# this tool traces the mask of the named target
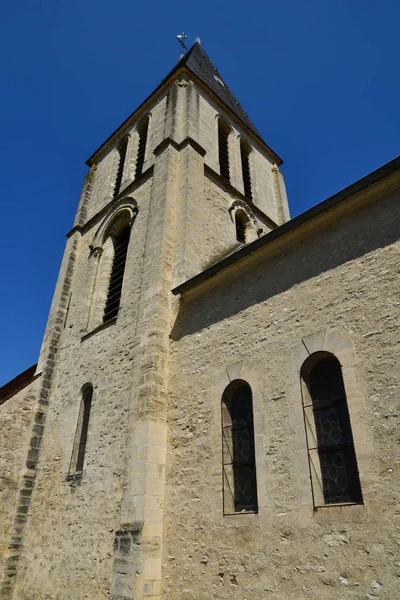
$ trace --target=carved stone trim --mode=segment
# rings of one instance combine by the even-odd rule
[[[189,80],[185,79],[181,79],[179,80],[175,80],[174,84],[175,83],[178,87],[187,87],[194,84]]]
[[[239,199],[235,199],[229,205],[228,209],[232,222],[234,222],[234,215],[237,210],[241,210],[245,213],[255,230],[258,231],[259,227],[257,220],[254,214],[247,204],[243,200]]]
[[[96,247],[90,246],[91,254],[95,259],[99,260],[103,252],[103,248],[99,246]]]
[[[116,200],[110,208],[96,232],[90,247],[93,253],[96,249],[101,248],[113,222],[118,218],[118,213],[129,212],[128,223],[131,227],[139,209],[136,201],[132,198],[123,197]]]
[[[161,154],[164,150],[170,146],[179,151],[189,145],[198,152],[201,156],[205,156],[206,151],[197,141],[190,137],[186,137],[182,142],[178,143],[170,137],[166,137],[152,152],[157,156]]]

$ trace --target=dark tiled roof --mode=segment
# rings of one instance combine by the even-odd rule
[[[197,41],[188,51],[179,62],[178,66],[185,66],[197,77],[258,137],[262,140],[261,135],[250,118],[242,107],[233,93],[209,57]]]
[[[35,375],[37,364],[35,364],[30,367],[18,375],[13,379],[0,388],[0,405],[25,387],[35,379],[36,379]]]

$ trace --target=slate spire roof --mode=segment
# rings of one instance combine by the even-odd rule
[[[95,163],[97,155],[113,140],[115,135],[122,130],[160,88],[180,69],[185,68],[189,71],[199,80],[265,145],[276,161],[278,165],[282,164],[282,160],[266,143],[262,136],[225,81],[222,76],[198,41],[196,41],[187,52],[177,63],[150,95],[120,126],[117,130],[113,132],[91,157],[85,163],[90,166]]]
[[[263,139],[260,133],[227,84],[218,70],[200,44],[196,41],[173,69],[164,79],[164,81],[170,77],[178,68],[185,66],[199,79],[260,139]]]

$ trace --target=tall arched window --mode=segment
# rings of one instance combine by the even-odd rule
[[[255,453],[252,394],[250,386],[246,381],[237,379],[231,382],[224,391],[222,398],[222,425],[223,489],[224,514],[229,514],[241,512],[254,512],[258,511]]]
[[[82,474],[84,464],[88,433],[90,415],[93,392],[93,387],[90,383],[82,388],[82,395],[79,412],[70,466],[69,473],[70,476],[78,476]]]
[[[251,175],[249,158],[251,150],[250,146],[243,140],[240,140],[241,163],[242,167],[242,174],[244,190],[244,194],[248,199],[252,200],[253,196],[252,197]]]
[[[218,144],[219,158],[220,174],[226,179],[230,182],[229,154],[228,141],[230,131],[229,126],[221,119],[218,119]]]
[[[104,323],[117,316],[120,305],[122,288],[125,269],[126,260],[130,234],[130,226],[125,226],[117,235],[112,237],[112,240],[114,248],[113,259],[109,281],[106,301],[103,318]]]
[[[90,268],[88,281],[91,292],[88,301],[89,307],[87,325],[86,329],[88,333],[105,324],[111,324],[119,312],[131,229],[138,210],[136,201],[131,198],[126,198],[111,209],[97,230],[90,246],[89,262]]]
[[[303,406],[308,448],[311,479],[315,506],[349,503],[363,503],[362,495],[349,413],[341,366],[337,358],[328,352],[317,352],[309,357],[302,366],[301,375],[303,382]]]
[[[114,198],[119,194],[122,182],[123,175],[128,143],[129,138],[126,136],[120,142],[117,147],[118,158],[114,191]]]
[[[139,138],[138,145],[138,149],[136,162],[135,179],[143,172],[143,168],[145,159],[148,133],[149,121],[149,116],[139,125],[138,132]]]

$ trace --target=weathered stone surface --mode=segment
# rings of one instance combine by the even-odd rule
[[[246,268],[246,264],[235,277],[205,284],[198,295],[193,294],[182,303],[174,326],[180,337],[171,341],[169,431],[164,563],[164,597],[176,600],[200,598],[271,598],[283,600],[311,597],[333,600],[344,597],[364,598],[375,591],[370,584],[378,578],[383,587],[378,592],[389,598],[398,595],[398,567],[394,566],[397,552],[394,525],[398,518],[399,464],[396,452],[396,432],[399,426],[399,326],[399,194],[392,193],[365,207],[329,222],[295,244],[287,243],[287,250]],[[352,339],[357,363],[348,360],[357,377],[347,390],[349,406],[361,393],[366,403],[361,412],[363,431],[352,425],[358,451],[368,453],[360,470],[365,506],[332,508],[321,516],[313,511],[306,445],[296,447],[296,428],[304,435],[300,388],[292,383],[307,355],[303,337],[314,351],[319,336],[322,351],[339,339]],[[254,397],[255,410],[264,415],[264,434],[256,440],[256,453],[266,453],[266,486],[258,486],[260,508],[259,515],[239,515],[229,518],[222,516],[222,480],[220,422],[221,376],[241,359],[254,366],[262,380],[262,392]],[[299,410],[297,423],[289,416],[294,394]],[[303,359],[293,361],[293,349],[302,344]],[[305,466],[305,478],[296,464],[297,454]],[[353,508],[362,508],[362,515],[354,514]],[[346,345],[336,343],[338,353]],[[326,328],[331,334],[321,335]]]
[[[398,507],[399,353],[399,180],[394,176],[348,200],[345,208],[331,209],[232,265],[178,299],[170,290],[239,248],[233,215],[236,209],[247,211],[256,237],[289,218],[283,180],[266,149],[185,73],[178,74],[98,155],[84,184],[73,231],[69,236],[39,359],[40,379],[1,406],[0,458],[3,476],[0,545],[3,561],[3,600],[162,600],[267,600],[284,600],[397,597],[399,570],[396,531]],[[304,424],[300,367],[310,353],[321,351],[336,353],[342,365],[365,504],[314,508]],[[259,514],[223,515],[221,449],[221,396],[228,383],[237,377],[250,383],[253,395]],[[118,317],[103,325],[103,314],[113,254],[112,221],[124,209],[129,216],[131,231]],[[83,472],[71,474],[70,467],[82,394],[87,383],[94,386]],[[229,124],[230,184],[219,175],[217,122],[221,115]],[[252,145],[250,164],[254,204],[244,198],[240,154],[241,135]],[[129,134],[120,195],[113,199],[117,142]],[[138,126],[150,114],[143,174],[135,181],[135,164],[138,148]]]
[[[0,559],[3,561],[7,555],[7,549],[12,533],[12,522],[18,495],[20,481],[23,471],[33,414],[33,407],[38,392],[39,380],[37,379],[0,405],[0,499],[1,503],[0,522]],[[14,544],[20,543],[21,538],[17,536],[12,538]],[[32,492],[24,489],[24,496],[28,496]]]

